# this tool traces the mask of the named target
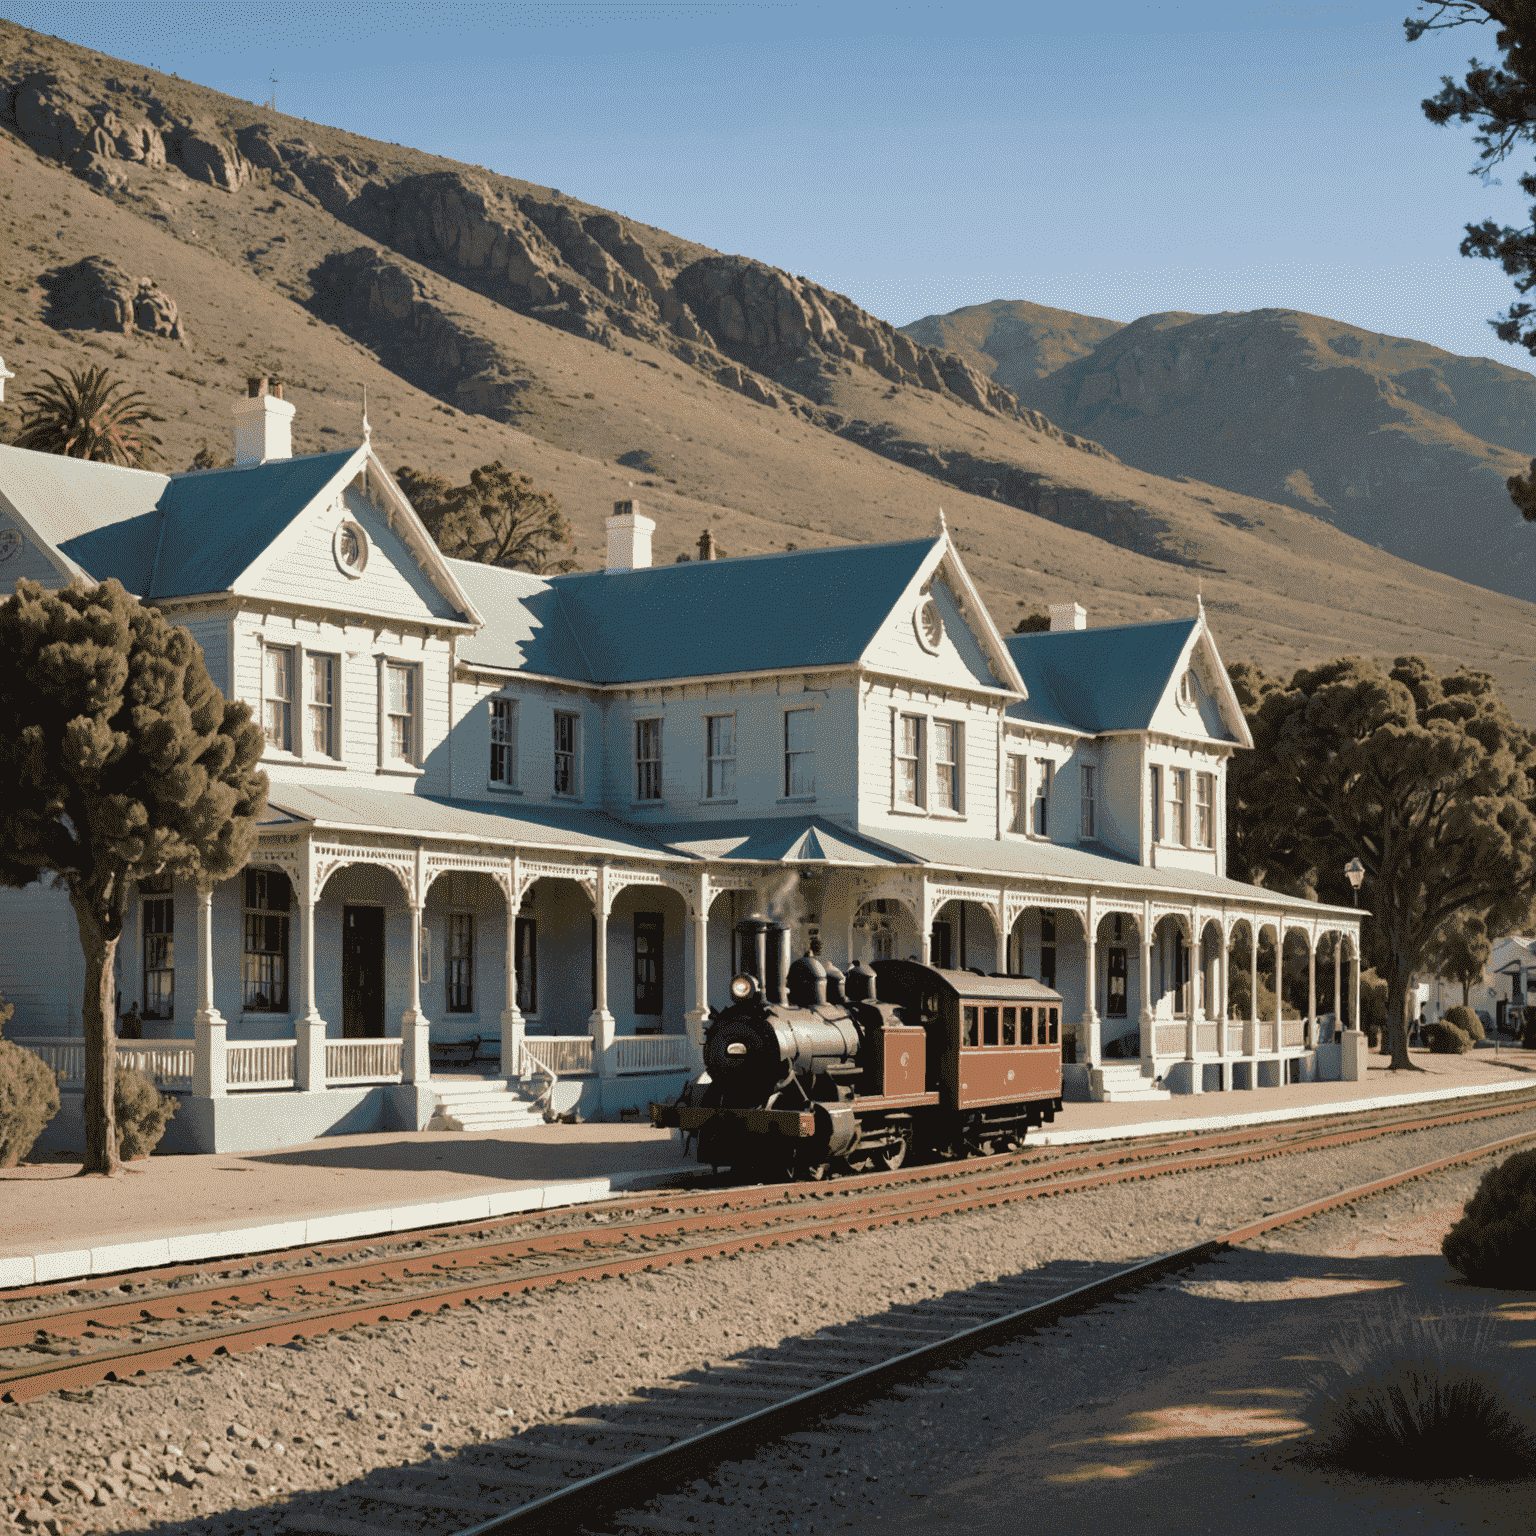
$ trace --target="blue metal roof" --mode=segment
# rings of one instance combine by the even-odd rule
[[[1010,718],[1097,734],[1106,731],[1148,729],[1188,641],[1201,622],[1197,617],[1153,623],[1009,635],[1004,638],[1030,696],[1007,710]]]
[[[882,545],[859,545],[714,561],[696,561],[624,572],[594,572],[555,577],[550,582],[599,683],[627,683],[669,678],[852,664],[860,658],[936,543],[929,538]]]
[[[444,561],[485,622],[483,628],[461,639],[457,655],[466,663],[584,682],[595,681],[592,670],[561,605],[559,596],[546,579],[523,572],[454,559]]]
[[[89,501],[84,500],[67,534],[56,546],[98,580],[114,577],[145,599],[225,591],[345,466],[356,450],[345,450],[247,466],[150,477],[139,472],[92,465]],[[142,510],[148,489],[156,492],[151,509]],[[79,521],[87,517],[94,526],[79,528]],[[63,471],[80,479],[77,468]],[[16,466],[5,465],[8,476]]]
[[[345,466],[357,450],[352,449],[269,462],[261,465],[196,472],[174,476],[161,502],[165,525],[149,596],[166,597],[225,591]]]

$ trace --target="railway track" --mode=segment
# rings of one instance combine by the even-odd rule
[[[961,1297],[936,1298],[740,1357],[699,1379],[638,1394],[627,1401],[530,1429],[496,1447],[468,1447],[453,1459],[379,1471],[325,1501],[346,1507],[346,1515],[319,1510],[290,1512],[285,1529],[295,1536],[515,1536],[563,1536],[582,1530],[664,1531],[685,1529],[636,1510],[650,1498],[785,1437],[803,1445],[828,1447],[875,1426],[847,1414],[880,1395],[943,1392],[946,1365],[1031,1331],[1047,1327],[1278,1228],[1451,1167],[1517,1148],[1536,1139],[1529,1129],[1254,1221],[1206,1241],[1128,1267],[1083,1263],[981,1285]]]
[[[1049,1149],[839,1180],[830,1184],[694,1190],[608,1203],[545,1231],[549,1218],[526,1217],[468,1229],[440,1229],[389,1255],[357,1258],[357,1247],[297,1250],[275,1270],[248,1269],[233,1278],[182,1269],[166,1284],[155,1271],[85,1287],[31,1287],[0,1294],[0,1398],[14,1402],[233,1352],[384,1322],[574,1281],[628,1273],[812,1238],[833,1236],[1093,1187],[1312,1151],[1397,1133],[1497,1119],[1536,1108],[1536,1092],[1463,1101],[1450,1111],[1286,1123],[1203,1134],[1139,1138],[1076,1149]]]

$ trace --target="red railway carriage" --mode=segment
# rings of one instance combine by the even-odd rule
[[[819,1176],[836,1167],[897,1167],[914,1149],[929,1155],[960,1156],[1003,1149],[1021,1142],[1028,1129],[1053,1118],[1061,1103],[1060,995],[1031,978],[939,969],[907,960],[854,965],[847,975],[811,955],[785,966],[779,929],[777,963],[770,964],[764,934],[777,927],[751,918],[741,925],[746,957],[757,939],[757,965],[732,979],[730,1006],[711,1015],[704,1042],[705,1071],[670,1105],[651,1105],[652,1122],[696,1136],[699,1161],[795,1176]]]

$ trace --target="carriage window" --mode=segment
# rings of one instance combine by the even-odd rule
[[[1013,1007],[1004,1007],[1002,1011],[1002,1045],[1007,1046],[1012,1046],[1016,1044],[1016,1022],[1017,1010]]]
[[[1021,1007],[1019,1011],[1020,1025],[1019,1043],[1024,1046],[1033,1045],[1033,1027],[1034,1011],[1033,1007]]]
[[[978,1007],[970,1005],[962,1008],[963,1019],[962,1046],[975,1048],[978,1043]]]
[[[999,1042],[999,1009],[995,1007],[983,1009],[983,1044],[987,1046],[996,1046]]]
[[[1049,1010],[1049,1040],[1042,1039],[1039,1043],[1058,1044],[1059,1032],[1059,1009],[1052,1006]]]

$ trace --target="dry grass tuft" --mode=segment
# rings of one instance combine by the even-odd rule
[[[1536,1471],[1536,1415],[1494,1340],[1493,1323],[1485,1313],[1436,1318],[1415,1316],[1401,1302],[1380,1312],[1362,1314],[1354,1330],[1337,1340],[1301,1414],[1314,1431],[1313,1451],[1321,1459],[1352,1471],[1413,1480],[1518,1478]]]

